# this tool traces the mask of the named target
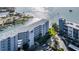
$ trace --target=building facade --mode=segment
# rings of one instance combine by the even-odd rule
[[[25,44],[27,43],[29,46],[30,49],[34,44],[34,40],[36,36],[37,38],[41,32],[42,36],[46,34],[49,28],[49,21],[45,19],[42,19],[34,18],[28,21],[23,25],[12,27],[9,29],[5,29],[2,33],[1,31],[0,38],[0,51],[15,51],[19,49],[17,48],[20,48]]]
[[[15,8],[13,7],[0,7],[0,12],[14,12],[15,10]]]
[[[59,24],[60,32],[59,30],[60,34],[61,35],[63,36],[68,39],[65,40],[68,42],[68,47],[72,48],[74,50],[79,50],[79,24],[78,24],[71,22],[64,20],[66,19],[60,18],[59,20]]]
[[[13,7],[0,7],[0,17],[6,17],[14,14],[15,10],[15,8]]]

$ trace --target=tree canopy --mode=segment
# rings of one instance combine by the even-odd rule
[[[49,31],[49,35],[55,37],[55,36],[57,33],[53,27],[51,28],[49,28],[48,33]]]

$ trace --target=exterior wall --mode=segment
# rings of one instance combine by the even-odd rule
[[[8,38],[2,41],[1,42],[1,50],[4,51],[8,51],[8,41],[9,39]]]
[[[43,32],[44,28],[43,30],[43,25],[41,25],[41,29],[42,37],[44,35]]]
[[[23,47],[21,46],[29,42],[29,31],[25,32],[18,33],[18,47]]]
[[[21,48],[24,43],[25,45],[24,39],[25,41],[25,34],[24,36],[25,32],[20,32],[22,33],[18,33],[18,48]]]
[[[22,44],[26,44],[27,43],[28,45],[29,41],[29,31],[28,31],[26,32],[25,33],[25,37],[23,41],[24,43]]]
[[[18,41],[18,35],[16,35],[14,41],[14,49],[15,51],[18,50],[18,43],[17,45]]]
[[[73,38],[73,28],[72,27],[68,27],[68,37]]]
[[[41,33],[42,37],[44,35],[48,32],[49,26],[49,22],[48,21],[46,22],[45,23],[38,26],[34,28],[34,38],[38,38]]]
[[[78,39],[78,30],[74,29],[73,30],[74,35],[73,33],[73,35],[74,39]]]
[[[46,24],[43,24],[43,35],[47,34],[46,33]]]
[[[40,25],[34,28],[34,38],[38,38],[41,33],[42,28],[41,30],[42,26],[42,25]]]
[[[68,37],[68,28],[65,24],[64,29],[64,37]]]
[[[78,40],[79,38],[79,30],[78,32]]]
[[[10,51],[14,51],[14,46],[15,42],[14,44],[15,38],[16,37],[11,37],[10,42],[9,46],[10,44]]]
[[[62,36],[63,34],[64,28],[65,22],[66,21],[61,18],[59,18],[59,31]]]
[[[49,22],[48,21],[42,25],[42,36],[46,34],[48,32],[49,26]]]
[[[14,51],[18,50],[18,43],[17,45],[18,41],[18,36],[17,35],[10,38],[12,39],[10,39],[11,41],[10,47],[11,45],[11,51]]]
[[[34,30],[30,30],[32,31],[29,31],[29,41],[30,39],[29,44],[29,48],[31,48],[34,44]]]
[[[49,21],[47,21],[46,24],[46,32],[48,32],[49,26]]]
[[[2,41],[0,41],[0,46],[1,44],[0,49],[2,51],[13,51],[17,50],[17,40],[16,36],[14,37],[10,37]]]
[[[0,42],[0,52],[1,50],[1,40]]]

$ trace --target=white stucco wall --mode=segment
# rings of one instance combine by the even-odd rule
[[[72,38],[73,38],[73,28],[72,27],[68,27],[68,36]]]
[[[29,44],[29,49],[33,44],[34,46],[34,30],[30,30],[32,31],[29,31],[29,41],[30,39]]]

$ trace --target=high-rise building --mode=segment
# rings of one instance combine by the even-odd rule
[[[30,19],[23,24],[21,24],[13,26],[9,26],[8,28],[4,29],[2,30],[4,31],[0,31],[0,50],[3,51],[15,51],[19,48],[23,46],[23,45],[27,43],[29,46],[29,48],[33,46],[31,45],[34,45],[34,38],[37,37],[38,37],[38,36],[41,32],[42,36],[46,34],[48,30],[49,26],[49,21],[46,19],[37,18],[33,18],[31,19]]]
[[[74,23],[69,21],[64,20],[66,19],[60,18],[59,21],[59,25],[60,31],[59,31],[61,35],[65,37],[66,39],[67,37],[66,41],[68,42],[68,47],[69,47],[74,50],[79,50],[79,24]]]

